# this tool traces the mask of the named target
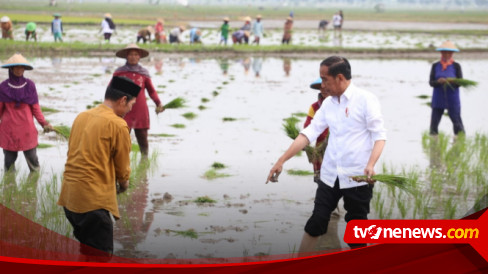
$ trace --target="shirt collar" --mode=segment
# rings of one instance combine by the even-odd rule
[[[350,101],[353,96],[355,88],[355,87],[351,81],[349,85],[344,92],[340,97],[341,98],[341,102],[344,102],[344,100]],[[332,96],[332,102],[336,103],[334,104],[339,104],[338,97],[334,96]]]

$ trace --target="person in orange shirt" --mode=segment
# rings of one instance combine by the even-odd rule
[[[127,124],[123,118],[132,108],[140,91],[140,87],[128,78],[114,76],[106,90],[104,103],[97,107],[79,114],[73,123],[69,142],[68,153],[58,205],[63,206],[67,218],[73,227],[74,236],[81,242],[80,253],[87,255],[93,255],[93,248],[106,252],[98,255],[106,255],[110,256],[113,252],[113,227],[112,216],[116,219],[120,219],[116,195],[129,187],[131,141]]]

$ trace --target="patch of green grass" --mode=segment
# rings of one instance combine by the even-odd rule
[[[225,122],[232,121],[236,121],[237,119],[236,118],[228,117],[223,117],[222,121],[223,120]]]
[[[188,112],[181,115],[183,116],[183,117],[187,119],[191,120],[197,117],[198,116],[194,113],[192,112]]]
[[[289,169],[291,170],[287,170],[287,172],[289,175],[300,176],[307,176],[314,175],[314,173],[310,171],[301,170]]]
[[[39,149],[43,149],[52,147],[54,146],[50,144],[40,143],[39,143],[37,147]]]
[[[227,167],[222,163],[218,162],[214,162],[212,165],[212,168],[217,169],[222,169]]]
[[[170,127],[179,128],[183,128],[187,127],[183,124],[173,124],[169,126],[172,126]]]
[[[59,110],[52,108],[41,106],[41,111],[44,113],[55,113],[59,112]]]
[[[206,217],[210,216],[210,213],[206,212],[201,212],[203,213],[199,213],[198,216],[202,216]]]
[[[193,202],[201,204],[206,203],[216,203],[217,201],[210,198],[211,197],[205,196],[200,196],[202,197],[197,197]]]

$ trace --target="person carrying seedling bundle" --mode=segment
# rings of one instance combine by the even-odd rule
[[[224,22],[220,28],[221,34],[221,38],[219,44],[219,45],[223,42],[226,46],[227,44],[229,29],[229,18],[227,17],[225,17],[223,18]]]
[[[165,110],[153,85],[148,70],[143,67],[138,63],[140,59],[148,56],[149,52],[140,48],[135,44],[129,44],[127,47],[116,52],[117,57],[126,59],[126,64],[120,67],[114,72],[113,76],[123,76],[130,79],[139,86],[141,91],[138,96],[137,100],[132,109],[124,118],[130,129],[134,129],[141,153],[143,157],[148,157],[148,130],[150,127],[150,123],[148,106],[146,100],[145,90],[147,89],[149,95],[156,105],[156,113],[159,114]]]
[[[320,179],[320,171],[325,150],[327,146],[327,140],[329,132],[327,127],[320,135],[317,139],[315,149],[316,155],[311,155],[307,154],[309,162],[313,164],[314,174],[314,182],[319,183]],[[322,80],[320,78],[310,84],[310,88],[321,91],[318,94],[318,100],[310,106],[308,114],[306,120],[304,124],[304,128],[308,127],[312,121],[316,113],[321,106],[324,99],[328,97],[328,93],[323,89],[321,88],[321,84]]]
[[[60,42],[63,42],[62,36],[63,30],[62,22],[60,18],[61,18],[61,15],[57,13],[53,15],[55,19],[53,19],[51,26],[51,30],[54,37],[54,40],[56,43],[59,39]]]
[[[113,253],[113,227],[112,216],[116,219],[120,219],[116,195],[126,190],[129,186],[131,141],[128,127],[123,118],[125,114],[131,110],[141,89],[137,84],[125,77],[114,76],[106,90],[104,102],[98,106],[79,114],[73,123],[68,146],[68,154],[59,198],[57,204],[63,207],[66,217],[73,227],[73,234],[80,242],[80,252],[85,255],[107,256],[107,261]],[[99,253],[96,249],[107,253]]]
[[[432,88],[433,86],[433,93],[431,105],[432,110],[430,126],[430,135],[438,135],[438,127],[445,109],[447,109],[448,113],[453,125],[454,134],[464,133],[464,128],[461,116],[461,108],[459,92],[459,86],[447,78],[463,78],[463,76],[460,64],[454,61],[453,56],[454,52],[459,52],[459,49],[450,41],[445,41],[436,51],[441,51],[441,60],[433,64],[431,70],[429,83]]]
[[[3,16],[0,20],[1,24],[2,34],[2,39],[8,39],[13,40],[13,26],[11,21],[9,17],[5,16]]]
[[[365,182],[360,183],[353,181],[351,177],[364,174],[369,178],[375,174],[374,167],[381,154],[385,144],[386,136],[380,104],[375,95],[354,85],[351,80],[351,66],[346,58],[337,56],[331,56],[322,61],[320,65],[321,89],[328,93],[329,97],[325,99],[308,127],[302,130],[288,149],[278,160],[269,172],[266,183],[270,181],[276,182],[285,162],[320,136],[327,127],[330,133],[321,169],[319,182],[315,198],[313,214],[307,222],[299,251],[304,252],[313,251],[319,236],[326,234],[331,213],[337,206],[339,200],[343,197],[346,212],[345,221],[360,219],[367,219],[373,192],[373,185]],[[364,244],[348,244],[353,248],[364,246]]]
[[[15,163],[19,151],[23,151],[26,161],[31,172],[39,171],[39,163],[36,148],[38,144],[38,132],[34,124],[33,117],[35,117],[39,124],[43,127],[46,132],[53,130],[53,128],[45,119],[39,105],[38,96],[34,82],[24,77],[24,71],[34,69],[21,54],[15,54],[2,65],[2,68],[7,68],[9,77],[0,84],[0,145],[3,149],[4,157],[4,164],[5,172],[11,170],[15,170]]]

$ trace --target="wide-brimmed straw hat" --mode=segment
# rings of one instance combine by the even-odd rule
[[[224,17],[223,20],[225,21],[229,21],[229,17]]]
[[[151,33],[154,33],[154,28],[153,27],[149,25],[149,27],[148,25],[146,29]]]
[[[2,68],[8,68],[17,66],[21,66],[25,67],[26,70],[31,70],[34,68],[30,64],[25,57],[23,57],[20,53],[16,53],[7,60],[2,66]]]
[[[164,23],[164,19],[163,18],[159,18],[158,17],[157,22]]]
[[[139,47],[138,45],[134,44],[130,44],[125,47],[125,48],[120,50],[116,52],[116,56],[122,58],[127,58],[127,56],[130,50],[138,50],[140,53],[140,57],[143,58],[148,56],[149,54],[150,53],[146,50]]]
[[[250,21],[248,22],[252,21],[251,17],[247,16],[245,18],[244,16],[244,21]]]
[[[459,52],[459,49],[450,41],[448,40],[444,42],[437,48],[436,47],[436,51],[444,51]]]
[[[10,18],[7,16],[3,16],[0,20],[1,23],[6,23],[10,21]]]
[[[311,89],[320,90],[321,86],[322,80],[323,79],[319,78],[318,79],[311,83],[310,86]]]
[[[106,18],[112,18],[111,14],[109,13],[105,13],[104,16]]]
[[[289,16],[285,19],[288,21],[293,21],[293,18]]]
[[[186,27],[182,25],[179,26],[179,27],[182,32],[186,30]]]
[[[257,19],[261,19],[262,17],[259,13],[256,17]]]

